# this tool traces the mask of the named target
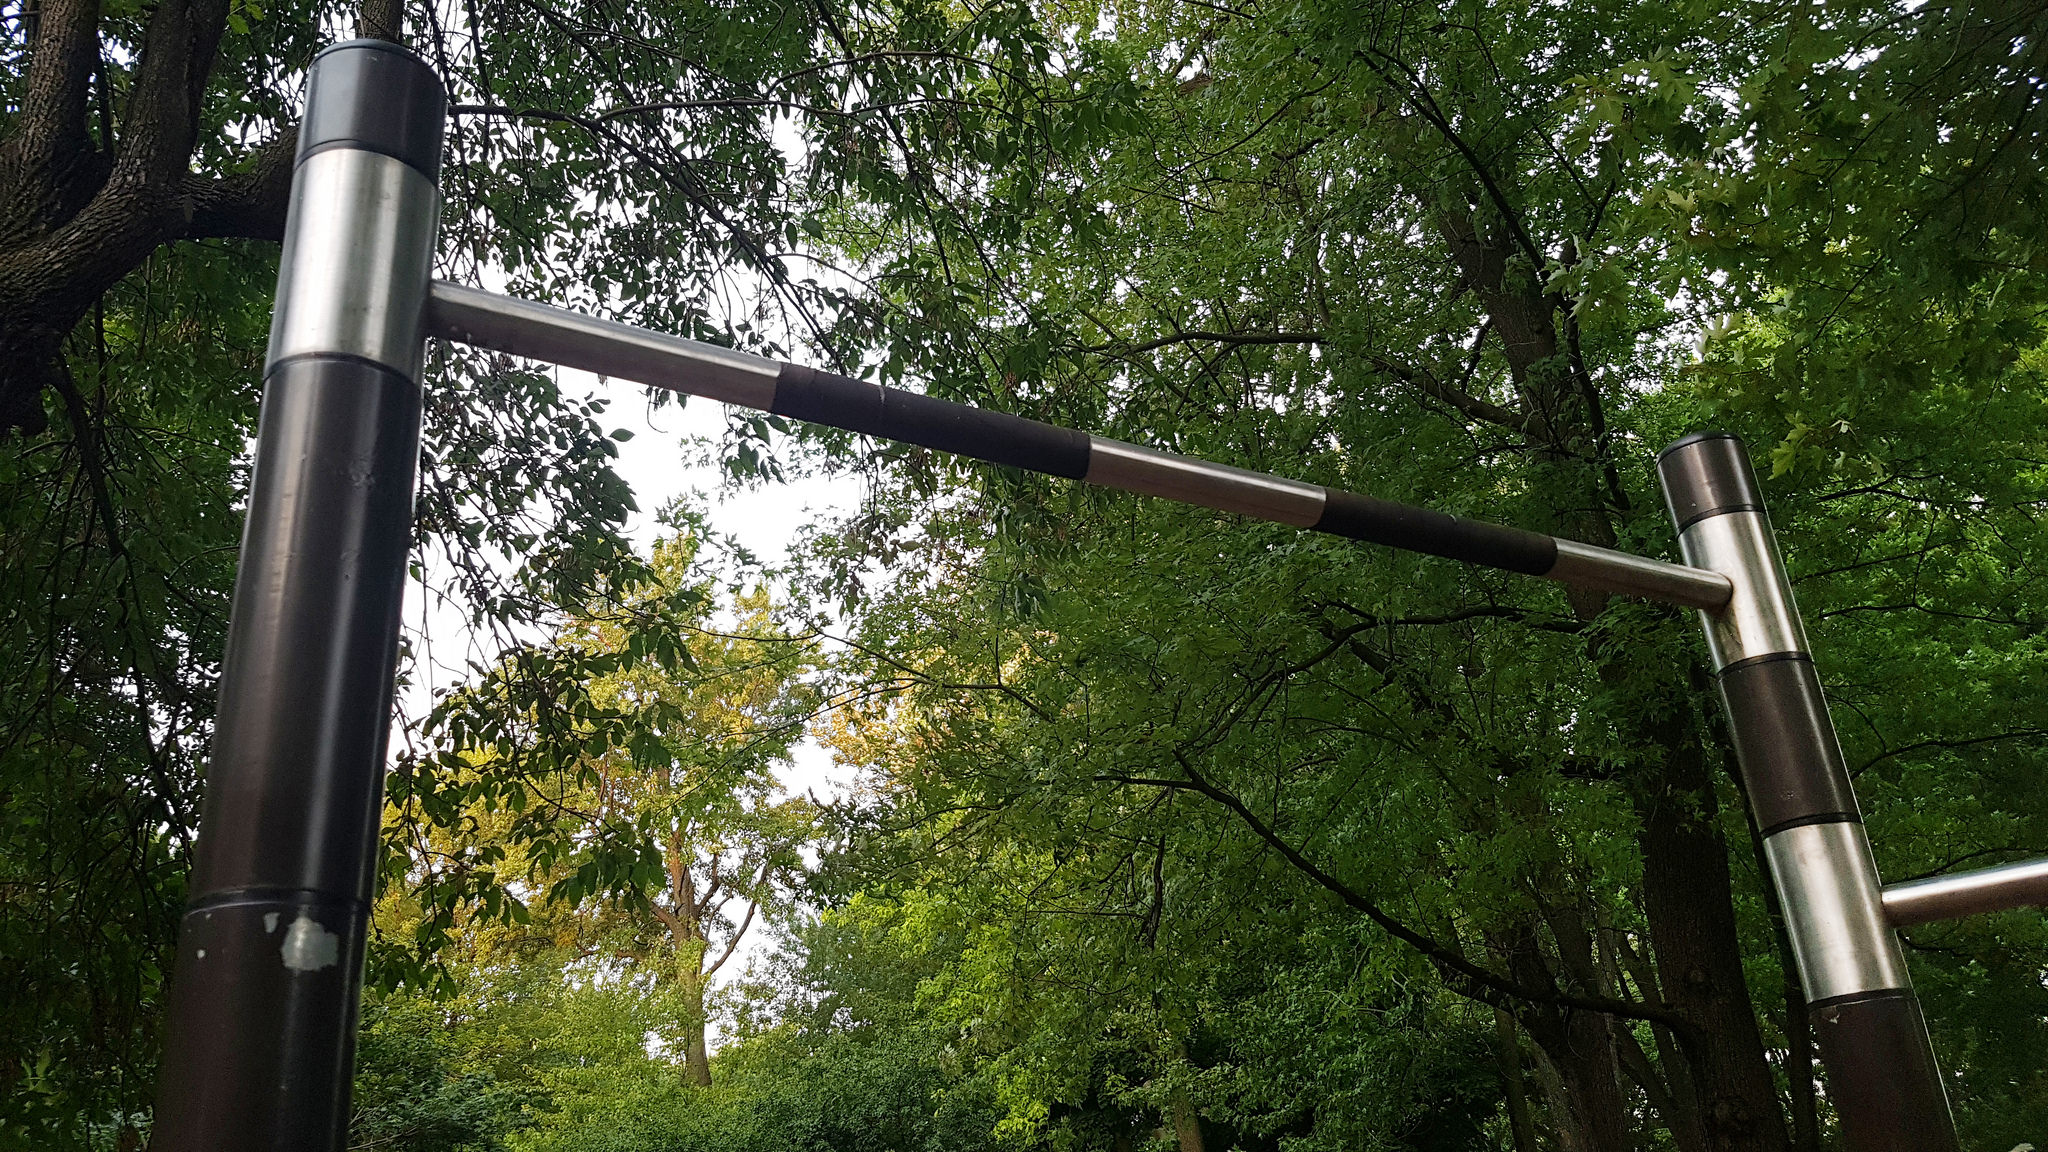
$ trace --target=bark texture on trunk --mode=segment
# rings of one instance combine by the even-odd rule
[[[1658,1069],[1631,1037],[1619,1037],[1621,1056],[1682,1147],[1725,1152],[1780,1152],[1788,1146],[1785,1122],[1742,969],[1726,843],[1720,827],[1712,777],[1695,710],[1681,705],[1634,733],[1652,753],[1629,777],[1644,868],[1641,908],[1656,957],[1656,975],[1640,996],[1674,1010],[1693,1026],[1682,1036],[1660,1035]],[[1475,293],[1500,344],[1521,409],[1517,428],[1564,490],[1584,493],[1555,525],[1560,534],[1601,546],[1614,546],[1617,487],[1599,465],[1606,428],[1600,402],[1570,326],[1568,301],[1544,288],[1544,255],[1523,249],[1522,234],[1492,218],[1491,211],[1439,211],[1436,228],[1466,287]],[[1532,1010],[1519,1015],[1553,1066],[1559,1091],[1573,1107],[1573,1141],[1586,1148],[1622,1147],[1624,1103],[1606,1066],[1595,1068],[1588,1054],[1616,1052],[1615,1044]],[[1588,653],[1610,687],[1646,672],[1597,644]],[[1606,609],[1606,595],[1574,590],[1568,597],[1576,616],[1588,622]],[[1578,967],[1575,931],[1557,931],[1566,970]]]
[[[1497,1007],[1494,1011],[1496,1053],[1503,1082],[1512,1138],[1515,1152],[1537,1152],[1538,1147],[1524,1080],[1517,1029],[1512,1014]]]
[[[1176,1140],[1178,1152],[1205,1152],[1205,1145],[1197,1112],[1192,1103],[1184,1092],[1176,1092],[1170,1107],[1171,1121]]]
[[[683,1035],[683,1074],[687,1082],[708,1088],[712,1082],[708,1050],[708,992],[713,977],[732,958],[758,912],[758,892],[767,884],[772,864],[765,860],[756,864],[741,860],[740,880],[735,883],[729,861],[714,851],[701,860],[687,824],[673,828],[662,847],[667,875],[665,901],[653,901],[652,912],[668,935],[674,963],[674,981],[681,993],[680,1029]],[[721,910],[733,900],[744,900],[746,911],[736,924],[723,920]],[[712,934],[724,925],[724,945],[715,958],[711,955]],[[699,868],[705,873],[700,883]]]
[[[1787,1147],[1787,1131],[1742,969],[1726,844],[1718,819],[1718,806],[1699,741],[1668,730],[1659,743],[1666,753],[1662,767],[1641,775],[1633,798],[1642,826],[1644,902],[1665,1002],[1695,1023],[1696,1033],[1679,1041],[1696,1098],[1707,1147],[1722,1152],[1779,1152]]]
[[[281,238],[295,140],[291,130],[257,149],[241,172],[220,178],[191,172],[206,90],[226,21],[229,0],[162,0],[151,12],[114,139],[96,139],[89,106],[102,63],[98,0],[48,0],[41,6],[27,67],[24,102],[0,146],[0,437],[17,430],[33,434],[45,428],[44,394],[67,383],[63,343],[103,294],[162,245],[179,239],[211,237]]]
[[[708,1059],[707,1032],[708,1021],[705,1000],[705,979],[693,973],[685,973],[682,978],[684,985],[685,1078],[688,1082],[701,1087],[709,1087],[713,1081]]]

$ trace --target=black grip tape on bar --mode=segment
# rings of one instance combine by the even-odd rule
[[[770,412],[876,437],[905,442],[993,463],[1071,479],[1083,479],[1088,469],[1090,439],[1085,433],[1006,413],[948,402],[916,393],[879,386],[798,365],[783,364]]]
[[[1317,531],[1531,575],[1543,576],[1555,566],[1557,555],[1556,542],[1552,537],[1515,528],[1465,520],[1437,511],[1328,488],[1323,514],[1313,527]]]

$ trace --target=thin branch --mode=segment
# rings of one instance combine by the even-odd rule
[[[1659,1022],[1690,1037],[1698,1031],[1692,1022],[1676,1013],[1639,1002],[1529,988],[1482,967],[1394,918],[1373,902],[1315,864],[1275,832],[1232,793],[1207,782],[1179,751],[1173,753],[1187,779],[1173,780],[1101,775],[1095,779],[1138,785],[1196,791],[1228,809],[1289,864],[1402,942],[1418,951],[1448,977],[1453,990],[1484,1003],[1505,1009],[1511,1001],[1547,1003],[1625,1018]]]
[[[1959,749],[1989,743],[2013,739],[2034,738],[2048,736],[2048,729],[2023,729],[1961,739],[1938,739],[1922,741],[1886,750],[1873,757],[1856,769],[1853,775],[1859,775],[1885,760],[1919,751],[1934,749]]]
[[[737,927],[717,961],[702,971],[702,975],[707,978],[716,974],[733,955],[738,945],[749,929],[758,908],[758,902],[750,901],[741,924]]]
[[[1232,345],[1323,344],[1328,338],[1319,333],[1227,333],[1187,330],[1112,352],[1119,356],[1135,355],[1176,344],[1200,340]],[[1090,352],[1102,353],[1114,351],[1115,345],[1101,345],[1088,348]]]

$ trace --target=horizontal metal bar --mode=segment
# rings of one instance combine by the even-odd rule
[[[1729,603],[1733,583],[1723,574],[1709,570],[1661,561],[1559,538],[1557,562],[1545,577],[1572,585],[1715,612]]]
[[[940,400],[439,281],[430,287],[427,317],[430,334],[451,340],[978,459],[1391,546],[1613,592],[1712,611],[1728,601],[1732,584],[1721,574],[1605,549],[1092,436],[1020,417]]]
[[[2042,859],[1941,876],[1887,886],[1882,893],[1882,905],[1888,921],[1896,927],[2032,906],[2048,906],[2048,859]]]
[[[1092,436],[1085,482],[1091,484],[1229,511],[1260,519],[1312,529],[1323,516],[1327,493],[1322,487]]]
[[[772,406],[781,364],[763,357],[436,280],[430,286],[426,317],[429,334],[453,341],[760,410]]]

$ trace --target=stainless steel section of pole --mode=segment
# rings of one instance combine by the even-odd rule
[[[1091,436],[1087,483],[1235,513],[1304,528],[1314,526],[1323,515],[1327,493],[1319,486]]]
[[[764,411],[772,405],[781,364],[754,355],[436,280],[429,288],[428,324],[431,335],[462,343]]]
[[[1792,826],[1767,837],[1764,843],[1766,861],[1781,900],[1806,997],[1811,1004],[1878,990],[1910,987],[1910,980],[1895,938],[1881,927],[1885,922],[1875,867],[1862,823],[1840,820]]]
[[[303,223],[289,232],[281,260],[267,366],[303,355],[353,355],[417,379],[424,342],[420,335],[420,318],[433,254],[439,202],[436,184],[404,160],[360,148],[335,148],[309,155],[299,166],[292,188],[287,220]]]
[[[1884,913],[1895,928],[2031,906],[2048,906],[2048,858],[1894,884],[1883,889],[1881,896]]]
[[[1687,563],[1719,571],[1733,583],[1728,602],[1701,614],[1741,775],[1764,845],[1771,881],[1777,889],[1848,1152],[1953,1152],[1958,1141],[1943,1085],[1897,939],[1881,905],[1881,887],[1786,575],[1744,445],[1732,436],[1699,433],[1674,443],[1658,457],[1665,496]]]
[[[1738,510],[1698,520],[1682,532],[1682,554],[1689,566],[1727,575],[1732,589],[1729,599],[1704,617],[1708,646],[1717,670],[1759,655],[1807,651],[1807,642],[1787,579],[1777,558],[1769,524],[1762,511]]]
[[[439,79],[420,59],[389,43],[356,40],[321,52],[312,68],[279,282],[257,448],[186,914],[179,932],[151,1147],[162,1152],[337,1152],[346,1146],[357,1004],[375,856],[419,438],[421,316],[439,209],[435,190],[445,103]]]
[[[430,335],[508,354],[573,367],[756,410],[775,410],[778,384],[790,366],[731,349],[675,337],[436,280],[430,287],[426,316]],[[1086,482],[1296,526],[1332,530],[1325,522],[1334,489],[1097,437],[1089,437]],[[1646,558],[1566,540],[1557,540],[1554,565],[1538,574],[1557,581],[1696,608],[1719,608],[1731,596],[1731,580],[1718,572]],[[976,410],[919,397],[921,411],[947,406],[966,414]],[[814,381],[820,374],[797,370]],[[1416,508],[1419,518],[1436,516]]]

